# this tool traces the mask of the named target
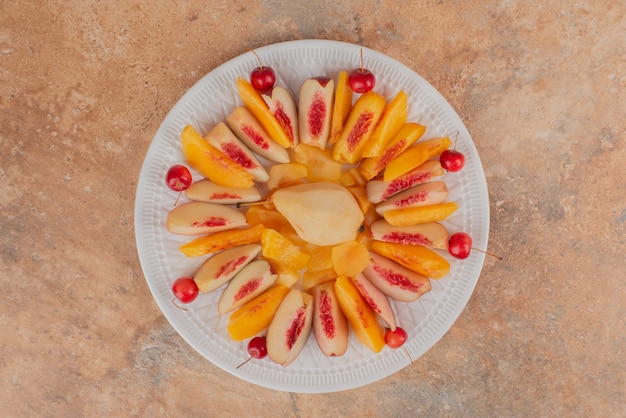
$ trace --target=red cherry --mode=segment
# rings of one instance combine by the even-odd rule
[[[472,245],[472,239],[470,235],[464,232],[458,232],[451,235],[449,239],[448,248],[449,253],[453,256],[460,259],[466,259],[469,255],[471,251]]]
[[[193,278],[189,277],[182,277],[173,282],[172,291],[176,299],[183,303],[191,303],[198,296],[199,289]]]
[[[465,163],[465,159],[464,154],[456,150],[445,150],[440,156],[440,162],[442,167],[446,170],[450,172],[458,172],[463,168]]]
[[[171,190],[180,192],[187,189],[191,185],[192,179],[191,173],[185,166],[181,165],[173,165],[168,171],[166,175],[166,182],[168,186]]]
[[[267,352],[266,337],[262,336],[258,336],[251,339],[248,344],[247,348],[248,354],[251,356],[245,361],[236,367],[237,369],[245,364],[253,358],[257,359],[261,359],[267,356]]]
[[[391,329],[387,329],[384,336],[385,342],[388,346],[395,349],[400,347],[406,342],[407,338],[407,334],[405,330],[401,327],[397,327],[393,332]]]
[[[370,91],[374,88],[376,80],[374,74],[369,70],[364,68],[362,49],[361,51],[361,67],[353,70],[349,75],[348,80],[349,85],[352,90],[356,93],[364,93]]]
[[[250,81],[252,85],[256,90],[260,92],[264,92],[272,89],[275,83],[276,79],[275,73],[273,69],[267,66],[263,66],[259,56],[253,51],[259,62],[259,67],[253,69],[250,76]]]

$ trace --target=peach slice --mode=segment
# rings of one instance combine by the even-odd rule
[[[428,278],[378,254],[371,252],[371,262],[364,271],[363,275],[368,278],[371,283],[383,293],[392,299],[401,302],[412,302],[431,290],[432,286]]]
[[[231,279],[238,273],[261,252],[261,246],[257,244],[249,244],[224,250],[207,259],[196,272],[194,279],[200,291],[206,293],[218,288]]]
[[[450,147],[451,143],[449,136],[421,141],[406,150],[389,162],[384,171],[383,180],[390,181],[410,171],[446,150]]]
[[[333,267],[332,254],[333,246],[317,246],[314,248],[306,251],[310,257],[307,263],[306,267],[308,271],[314,272],[332,268]]]
[[[246,189],[228,187],[217,184],[207,179],[203,179],[192,184],[185,191],[185,196],[189,199],[196,201],[224,204],[234,204],[239,203],[254,202],[261,199],[261,195],[258,189],[254,186]]]
[[[360,186],[357,185],[348,187],[347,188],[354,197],[358,204],[363,214],[367,213],[372,205],[367,198],[367,194],[365,186]]]
[[[380,219],[370,226],[371,237],[377,241],[397,243],[407,245],[419,245],[433,248],[446,250],[448,247],[448,231],[443,225],[437,222],[429,222],[415,225],[397,226],[390,225],[385,219]]]
[[[219,150],[211,145],[191,126],[187,125],[181,134],[181,139],[183,151],[189,165],[198,171],[206,178],[218,184],[229,187],[240,188],[251,188],[254,184],[254,176],[239,165],[235,163]]]
[[[343,130],[339,138],[333,147],[333,158],[337,161],[344,163],[354,164],[361,159],[361,153],[363,148],[369,139],[378,122],[381,117],[386,104],[384,97],[372,91],[370,91],[361,95],[352,108],[346,122]]]
[[[265,225],[256,225],[248,228],[227,230],[204,236],[195,239],[181,246],[179,250],[188,257],[193,257],[202,256],[246,244],[256,243],[261,240],[261,236],[265,228]]]
[[[262,252],[264,257],[275,260],[287,267],[299,270],[305,267],[309,259],[309,256],[303,252],[287,238],[278,232],[272,229],[266,229],[263,233],[261,238]]]
[[[273,140],[254,116],[246,107],[238,106],[227,116],[226,121],[228,125],[236,136],[254,152],[260,156],[277,163],[285,163],[289,162],[289,156],[286,149]]]
[[[270,137],[274,139],[277,143],[285,148],[290,148],[291,142],[287,134],[283,129],[281,125],[269,109],[268,105],[262,97],[260,93],[256,91],[250,83],[242,77],[238,77],[236,81],[236,86],[240,97],[245,106],[255,117],[263,127]]]
[[[355,238],[363,221],[363,215],[358,204],[350,192],[338,184],[329,182],[319,182],[315,183],[306,183],[277,190],[272,196],[272,200],[277,210],[284,215],[302,239],[312,244],[323,246],[335,245]]]
[[[287,219],[274,208],[270,208],[260,205],[254,205],[249,207],[245,213],[245,217],[249,225],[252,226],[261,224],[268,228],[279,230],[283,229],[285,225],[289,225]]]
[[[325,356],[341,356],[347,351],[348,343],[348,326],[346,318],[341,309],[334,290],[334,281],[327,281],[312,288],[311,291],[314,301],[313,326],[314,335],[320,349]]]
[[[299,94],[298,108],[299,110],[299,130],[301,143],[321,148],[325,148],[330,132],[330,128],[334,97],[334,81],[327,77],[314,77],[306,80],[302,83]]]
[[[298,270],[288,266],[284,265],[278,261],[272,259],[268,259],[273,270],[277,275],[277,283],[290,288],[300,280],[300,274]]]
[[[300,353],[304,346],[311,332],[314,307],[312,296],[306,293],[296,289],[291,289],[284,298],[276,311],[267,331],[266,340],[268,355],[272,361],[281,365],[286,366],[292,363]]]
[[[381,155],[389,142],[407,120],[407,105],[408,99],[407,94],[403,91],[399,91],[395,97],[386,106],[380,120],[375,129],[371,137],[365,145],[362,153],[363,157],[377,157]]]
[[[383,215],[384,219],[391,225],[398,226],[412,225],[429,222],[433,222],[445,220],[447,218],[456,211],[460,207],[454,201],[424,206],[419,206],[396,209],[386,211]]]
[[[234,341],[239,341],[244,340],[258,334],[268,328],[275,313],[278,307],[290,289],[280,284],[276,284],[251,300],[232,313],[230,317],[227,329],[230,336]]]
[[[449,273],[450,269],[450,263],[443,257],[427,247],[373,241],[371,249],[375,252],[396,262],[421,275],[435,279],[439,279]]]
[[[268,106],[270,113],[272,113],[288,137],[292,148],[298,145],[300,141],[299,140],[298,111],[294,99],[286,88],[279,86],[275,86],[269,94],[265,93],[260,94]]]
[[[414,123],[408,123],[403,125],[391,140],[379,156],[366,158],[362,161],[358,168],[359,172],[368,180],[373,178],[383,171],[388,163],[420,139],[426,130],[425,126]]]
[[[424,163],[418,167],[403,175],[391,181],[375,180],[369,181],[366,188],[369,201],[375,204],[387,199],[396,194],[419,184],[429,181],[435,177],[442,176],[445,172],[438,160],[431,160]]]
[[[336,279],[338,276],[333,268],[323,269],[324,270],[312,271],[308,270],[304,271],[302,277],[302,281],[303,289],[310,289],[319,284],[331,280]]]
[[[296,162],[306,166],[308,171],[307,178],[313,182],[320,181],[340,181],[342,169],[342,164],[334,160],[329,149],[321,149],[318,147],[305,144],[299,144],[294,151],[294,157]]]
[[[348,320],[357,337],[367,348],[376,353],[380,352],[385,345],[384,335],[385,331],[378,321],[376,313],[363,298],[359,292],[356,286],[350,278],[341,276],[336,279],[334,286],[338,301],[342,311]]]
[[[305,165],[298,163],[286,163],[282,164],[277,164],[271,167],[269,173],[269,178],[267,185],[270,190],[273,190],[287,186],[300,183],[303,178],[307,177],[308,173],[308,169]]]
[[[328,143],[333,144],[337,141],[352,107],[353,92],[349,84],[349,75],[347,71],[339,71],[335,93],[335,98],[333,108],[330,132]]]
[[[264,182],[268,180],[269,176],[265,168],[245,144],[239,140],[236,136],[225,123],[220,122],[205,135],[205,139],[213,146],[218,149],[234,162],[253,175],[254,179],[259,182]]]
[[[370,259],[369,252],[366,246],[354,240],[352,241],[348,241],[335,246],[332,249],[332,260],[334,271],[340,276],[352,277],[362,272],[369,263]]]
[[[381,215],[390,210],[438,204],[444,202],[448,195],[448,190],[445,182],[439,181],[432,181],[415,186],[394,196],[387,200],[376,205],[376,211]]]
[[[265,260],[256,260],[249,263],[229,281],[228,286],[224,290],[218,302],[218,312],[222,315],[242,305],[251,300],[273,285],[278,277],[272,273],[270,264]]]
[[[363,298],[369,305],[387,324],[392,331],[395,331],[396,327],[396,318],[390,303],[386,295],[377,288],[362,274],[358,274],[351,278]]]
[[[169,211],[166,220],[166,228],[169,232],[181,235],[201,235],[241,227],[246,225],[246,219],[242,213],[230,207],[213,203],[192,201],[181,204]]]

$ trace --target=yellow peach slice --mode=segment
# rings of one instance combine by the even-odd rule
[[[289,148],[291,144],[289,137],[276,118],[271,112],[267,104],[259,92],[257,92],[251,84],[242,77],[238,77],[236,81],[236,85],[239,95],[245,106],[255,117],[271,138],[285,148]]]
[[[358,241],[347,241],[347,242],[337,245],[332,248],[332,261],[335,272],[340,276],[352,277],[360,273],[366,268],[370,261],[370,256],[367,247]]]
[[[330,132],[328,141],[331,145],[335,143],[343,129],[346,120],[352,108],[352,102],[353,92],[349,85],[349,75],[347,71],[339,71],[335,94],[335,99],[332,116]]]
[[[286,295],[289,291],[289,287],[280,284],[276,284],[242,306],[230,315],[227,329],[230,336],[234,341],[240,341],[251,337],[268,328],[275,313],[278,307]]]
[[[333,246],[317,246],[309,251],[306,251],[310,257],[307,263],[306,267],[308,271],[314,272],[332,268],[333,267],[332,254]]]
[[[316,146],[304,144],[300,144],[294,148],[294,157],[296,162],[306,166],[308,171],[307,178],[312,181],[340,181],[342,169],[342,164],[336,161],[332,158],[330,149],[326,148],[322,149]]]
[[[302,251],[288,239],[277,231],[270,229],[265,229],[262,234],[261,241],[262,249],[262,253],[264,257],[275,260],[288,267],[299,270],[305,267],[310,257]]]
[[[384,181],[390,181],[410,171],[446,150],[450,147],[451,142],[449,137],[443,137],[420,141],[389,162],[385,169],[383,177]]]
[[[286,163],[282,164],[277,164],[271,167],[269,171],[269,178],[267,185],[270,190],[274,190],[283,187],[300,183],[303,178],[307,177],[308,173],[308,169],[305,165],[298,163]]]
[[[404,91],[399,91],[397,95],[387,105],[384,110],[380,120],[375,129],[371,137],[365,145],[362,152],[363,157],[376,157],[381,155],[389,142],[407,120],[407,105],[408,97]]]
[[[188,257],[197,257],[213,253],[222,250],[235,247],[242,245],[255,243],[260,241],[262,233],[265,229],[265,225],[256,225],[251,227],[242,229],[234,229],[223,231],[197,238],[181,246],[179,250]]]
[[[337,278],[337,274],[333,268],[326,269],[317,271],[310,271],[308,270],[304,271],[302,278],[302,285],[305,290],[310,289],[319,284]]]
[[[378,321],[377,314],[362,297],[355,285],[350,278],[341,276],[336,279],[334,287],[337,298],[342,311],[348,320],[357,337],[367,348],[376,353],[380,352],[385,346],[384,335],[385,331]]]
[[[333,158],[337,161],[344,163],[354,164],[360,160],[363,148],[371,136],[385,108],[386,102],[384,97],[372,91],[370,91],[361,95],[357,100],[351,110],[342,132],[339,138],[333,147]]]
[[[192,126],[188,125],[183,130],[181,137],[183,152],[189,165],[200,172],[204,176],[215,183],[228,187],[241,188],[251,188],[254,184],[254,176],[230,159],[223,153],[208,143]]]
[[[435,279],[439,279],[450,273],[450,263],[440,255],[427,247],[384,242],[374,241],[371,247],[372,251],[397,263],[421,275]]]
[[[401,226],[421,224],[423,223],[441,221],[445,219],[455,212],[459,206],[454,202],[445,202],[442,203],[424,206],[407,207],[407,208],[389,210],[383,213],[384,219],[390,224],[394,226]]]
[[[277,276],[277,283],[290,288],[300,280],[300,274],[298,270],[288,266],[284,265],[278,261],[272,259],[268,259],[273,270]]]
[[[390,141],[380,155],[375,157],[365,158],[358,167],[359,172],[368,180],[373,178],[385,169],[386,165],[421,138],[426,130],[425,126],[415,123],[408,123],[403,125]]]

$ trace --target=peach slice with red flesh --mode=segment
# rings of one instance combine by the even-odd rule
[[[414,123],[405,123],[389,142],[385,148],[381,152],[379,156],[366,158],[359,164],[358,171],[368,180],[373,178],[383,171],[388,163],[411,146],[422,137],[426,129],[425,126]]]
[[[182,146],[184,154],[189,165],[198,171],[206,178],[218,184],[229,187],[240,188],[251,188],[254,184],[254,176],[239,165],[234,162],[222,152],[207,142],[193,127],[188,125],[183,130],[181,137]]]
[[[291,289],[284,298],[276,311],[267,331],[266,340],[268,354],[271,360],[283,366],[287,366],[295,360],[302,350],[311,332],[314,308],[313,297],[309,294],[296,289]]]
[[[270,264],[265,260],[256,260],[249,263],[242,269],[229,281],[228,285],[224,290],[218,302],[218,311],[221,315],[234,309],[244,304],[260,294],[274,284],[277,278],[276,274],[272,273]]]
[[[440,221],[444,220],[454,213],[459,207],[455,202],[443,202],[445,203],[434,204],[426,206],[417,206],[398,209],[387,210],[383,214],[384,219],[390,224],[396,226],[400,226],[413,225],[423,223]]]
[[[213,146],[218,149],[234,162],[253,175],[254,179],[259,182],[264,182],[268,180],[269,175],[264,167],[255,156],[253,152],[242,142],[236,136],[225,123],[220,122],[205,135],[205,139]]]
[[[381,215],[390,210],[438,204],[444,202],[448,195],[448,190],[445,182],[439,181],[433,181],[418,185],[393,196],[387,200],[376,205],[375,210]]]
[[[377,353],[381,351],[385,345],[384,335],[385,331],[378,321],[377,314],[369,305],[361,295],[353,281],[345,276],[340,276],[335,280],[334,289],[341,309],[347,319],[360,342],[373,352]]]
[[[361,95],[357,100],[351,110],[342,132],[339,138],[333,147],[333,158],[337,161],[344,163],[355,164],[360,160],[363,147],[365,146],[382,115],[386,102],[384,97],[372,91],[370,91]]]
[[[395,97],[387,104],[379,121],[371,137],[365,145],[362,152],[362,157],[379,157],[387,147],[388,143],[405,123],[407,119],[407,107],[408,97],[404,91],[399,91]]]
[[[271,138],[275,140],[277,143],[285,148],[291,147],[291,142],[287,134],[283,129],[281,125],[269,109],[267,104],[259,92],[255,90],[253,86],[246,80],[242,77],[238,77],[236,81],[236,86],[240,97],[245,106],[255,117]]]
[[[389,224],[385,219],[381,219],[374,222],[370,227],[370,232],[372,239],[377,241],[397,243],[407,245],[418,245],[445,250],[448,248],[448,231],[443,225],[437,222],[429,222],[415,225],[397,226]]]
[[[325,148],[330,132],[334,95],[334,81],[327,77],[314,77],[306,80],[302,83],[299,94],[298,104],[299,114],[298,113],[299,123],[300,143],[318,147],[322,149]]]
[[[223,204],[227,205],[239,203],[254,202],[261,199],[261,195],[258,189],[254,186],[246,189],[228,187],[217,184],[207,179],[203,179],[192,184],[185,191],[185,196],[189,199],[196,201]]]
[[[332,115],[330,132],[329,136],[328,143],[333,144],[337,141],[352,107],[353,92],[349,84],[349,75],[347,71],[340,71],[338,75],[337,83],[335,91],[335,96]]]
[[[276,284],[246,303],[231,314],[227,329],[230,336],[234,341],[239,341],[244,340],[258,334],[268,328],[278,307],[290,289],[286,286],[280,284]]]
[[[201,202],[196,202],[192,201],[181,204],[169,211],[166,220],[166,228],[169,232],[182,235],[202,235],[225,230],[241,227],[247,225],[245,216],[240,212],[230,207],[213,203]]]
[[[388,181],[395,179],[419,166],[432,158],[437,156],[450,147],[451,142],[449,137],[441,137],[417,142],[414,146],[410,147],[388,163],[384,171],[383,180]]]
[[[285,163],[289,162],[289,156],[286,149],[273,140],[254,116],[246,107],[238,106],[227,116],[226,121],[228,125],[236,136],[254,152],[260,156],[276,163]]]
[[[354,239],[357,235],[364,217],[358,204],[350,192],[339,184],[328,182],[318,182],[316,183],[306,183],[277,190],[272,196],[272,200],[277,210],[284,215],[300,237],[305,241],[315,245],[326,246],[339,244]]]
[[[367,277],[360,273],[351,278],[360,294],[369,305],[387,324],[392,331],[395,331],[396,327],[396,318],[390,303],[386,295],[373,285],[367,278]]]
[[[334,289],[334,281],[327,281],[317,285],[310,290],[314,300],[313,327],[314,336],[322,353],[327,356],[341,356],[346,352],[348,345],[348,327],[347,320],[340,307]]]
[[[443,257],[434,251],[426,247],[374,241],[371,246],[371,250],[376,253],[392,260],[417,273],[430,278],[439,279],[450,273],[450,263]]]
[[[390,298],[400,302],[412,302],[431,290],[432,286],[428,278],[409,269],[387,258],[372,252],[371,255],[371,262],[364,271],[363,274],[375,287]]]
[[[321,149],[318,147],[305,144],[299,144],[294,150],[294,158],[296,162],[306,166],[308,171],[307,176],[309,180],[314,182],[319,181],[331,181],[335,182],[340,180],[342,172],[342,164],[334,160],[332,157],[330,149]]]
[[[200,291],[206,293],[218,288],[231,279],[238,273],[261,252],[261,246],[257,244],[249,244],[224,250],[207,259],[196,272],[194,279]]]
[[[268,106],[269,111],[273,114],[279,124],[288,136],[292,148],[299,144],[298,110],[295,102],[288,90],[280,86],[276,86],[268,93],[260,94]]]
[[[446,174],[438,160],[430,160],[407,173],[391,181],[377,180],[372,180],[367,183],[366,189],[369,201],[375,204],[388,199],[396,194],[412,187],[429,181],[436,177]]]
[[[234,229],[218,232],[197,238],[181,246],[179,250],[188,257],[193,257],[202,256],[242,245],[260,242],[262,233],[265,229],[265,225],[256,225],[251,227],[238,229]]]

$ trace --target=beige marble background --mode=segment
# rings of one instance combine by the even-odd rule
[[[626,3],[606,0],[558,1],[480,0],[370,1],[161,1],[9,1],[3,1],[0,22],[0,269],[3,296],[0,311],[0,404],[8,416],[282,416],[297,417],[358,416],[575,416],[614,417],[626,415],[626,171]],[[484,165],[490,193],[491,225],[490,248],[505,260],[487,259],[474,295],[454,326],[427,354],[397,374],[364,388],[324,395],[281,393],[242,382],[203,359],[178,336],[155,305],[140,269],[134,241],[133,218],[135,189],[143,157],[163,117],[189,87],[217,65],[250,49],[276,42],[304,38],[336,39],[374,48],[410,66],[440,90],[462,117],[474,139]]]

